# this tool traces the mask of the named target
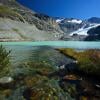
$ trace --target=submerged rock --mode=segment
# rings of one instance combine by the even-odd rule
[[[5,84],[13,82],[13,78],[11,77],[3,77],[1,78],[0,79],[0,84]]]
[[[68,80],[79,80],[79,78],[77,76],[73,75],[67,75],[63,77],[63,79]]]
[[[13,83],[14,85],[14,81],[12,77],[4,77],[0,78],[0,87],[4,89],[13,88],[14,87]]]

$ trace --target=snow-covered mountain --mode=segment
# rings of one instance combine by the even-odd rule
[[[51,17],[47,15],[35,12],[35,11],[28,9],[30,8],[25,7],[19,3],[15,0],[0,0],[0,41],[35,41],[60,40],[86,40],[87,37],[91,38],[89,33],[87,32],[90,30],[99,26],[100,24],[100,18],[94,17],[90,18],[86,20],[82,20],[74,18],[67,18]],[[93,31],[96,32],[98,31]]]
[[[85,29],[85,25],[77,30],[73,32],[70,33],[70,37],[71,36],[75,34],[80,35],[86,35],[87,37],[88,33],[87,32],[91,29],[96,27],[100,25],[100,24],[99,24],[93,23],[95,24],[90,24],[90,26],[86,28]]]
[[[59,18],[57,19],[56,20],[56,21],[59,25],[64,33],[70,34],[68,33],[75,31],[80,28],[82,27],[82,20],[71,18]]]
[[[62,20],[59,21],[59,24],[61,28],[64,32],[65,33],[63,37],[64,40],[85,40],[85,38],[89,36],[88,31],[93,28],[95,28],[99,26],[100,26],[100,18],[93,17],[91,18],[90,18],[86,20],[81,20],[73,18],[66,18]]]
[[[88,34],[88,36],[84,39],[87,41],[100,41],[100,26],[96,26],[98,27],[95,27],[91,29],[87,32]]]

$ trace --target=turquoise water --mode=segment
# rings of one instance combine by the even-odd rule
[[[14,45],[23,46],[46,46],[59,47],[71,48],[82,49],[96,49],[94,48],[99,49],[100,49],[100,42],[94,42],[96,41],[91,42],[77,41],[43,41],[41,42],[0,42],[0,44],[4,45],[8,45],[8,46],[12,45],[16,46]]]
[[[5,46],[7,51],[11,50],[10,59],[12,63],[14,66],[28,61],[41,60],[41,59],[46,61],[47,60],[52,63],[52,62],[56,61],[54,62],[62,62],[61,59],[64,61],[64,59],[67,59],[63,57],[64,56],[54,50],[49,48],[50,47],[45,48],[45,46],[49,46],[55,48],[71,48],[80,49],[78,50],[83,49],[100,49],[100,42],[89,42],[73,41],[43,41],[41,42],[0,42],[0,45],[1,43],[4,47]]]
[[[100,49],[100,42],[90,42],[68,41],[44,41],[40,42],[0,42],[0,44],[1,44],[5,47],[7,51],[11,50],[10,58],[11,64],[12,65],[11,68],[11,73],[14,74],[18,74],[22,72],[23,73],[27,72],[27,67],[26,70],[24,68],[26,67],[22,68],[21,66],[23,63],[31,61],[41,61],[46,63],[50,63],[52,65],[56,67],[57,66],[69,64],[73,62],[73,60],[60,53],[60,52],[52,48],[51,47],[54,47],[54,48],[58,47],[58,48],[62,47],[67,48],[84,49],[92,49],[97,48],[95,49]],[[89,84],[91,86],[89,87],[85,86],[84,86],[87,90],[88,88],[91,89],[93,91],[97,91],[94,88],[94,87],[90,87],[96,84],[92,83],[91,85],[88,78],[88,82],[87,80],[84,80],[85,84]],[[19,90],[17,90],[20,89],[22,90],[22,88],[18,88],[17,86],[18,89],[16,89],[13,94],[15,94],[20,95],[18,94]],[[67,83],[66,85],[63,81],[62,84],[63,86],[63,83],[66,89],[67,89]],[[72,84],[73,80],[70,82],[69,80],[69,83],[67,82],[69,84]],[[20,85],[19,84],[20,83],[22,82],[20,82],[19,81],[18,85],[18,86],[22,86]],[[73,84],[76,85],[75,80]],[[80,94],[84,92],[82,91],[80,91]],[[50,47],[46,47],[47,46],[52,46]],[[79,84],[78,82],[80,81],[77,81],[78,85]],[[82,87],[77,86],[80,88]],[[16,95],[14,95],[15,98]],[[84,82],[82,85],[83,86]]]

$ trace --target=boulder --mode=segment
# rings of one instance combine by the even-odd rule
[[[0,87],[5,88],[11,88],[13,86],[14,80],[12,77],[4,77],[0,78]]]

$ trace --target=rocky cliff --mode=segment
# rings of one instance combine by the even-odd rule
[[[16,41],[27,40],[36,41],[40,40],[38,41],[45,40],[58,40],[62,37],[63,33],[63,32],[60,28],[58,24],[54,19],[48,16],[43,14],[39,14],[23,6],[14,0],[0,0],[0,41]]]

